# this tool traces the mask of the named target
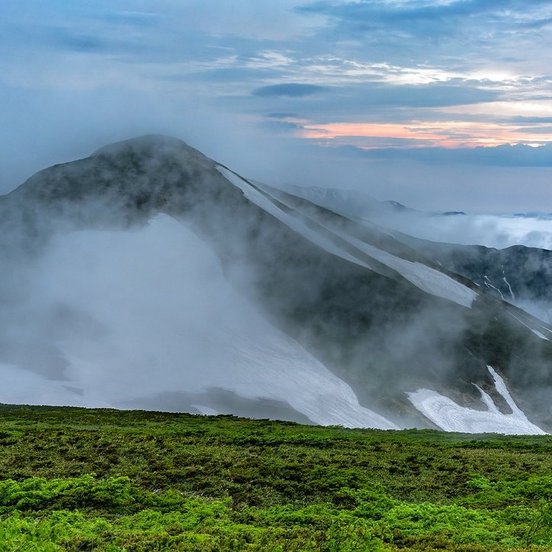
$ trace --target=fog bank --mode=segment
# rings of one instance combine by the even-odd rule
[[[174,393],[182,393],[180,410],[225,413],[209,393],[220,388],[252,401],[261,399],[280,402],[315,423],[357,426],[396,427],[381,416],[360,406],[351,388],[336,377],[292,339],[273,327],[253,304],[238,294],[225,279],[219,261],[206,244],[184,225],[165,215],[159,215],[143,228],[131,231],[79,231],[55,237],[39,259],[30,263],[24,299],[13,306],[3,325],[20,346],[12,351],[11,361],[0,364],[4,384],[0,393],[0,401],[42,404],[65,404],[87,406],[120,406],[144,403],[161,410],[174,408]],[[31,364],[28,351],[36,351]]]

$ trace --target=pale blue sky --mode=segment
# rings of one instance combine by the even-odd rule
[[[107,142],[149,132],[171,133],[241,171],[276,185],[281,182],[363,188],[382,199],[389,197],[418,206],[500,211],[543,208],[552,212],[549,202],[552,162],[552,0],[360,0],[352,1],[262,0],[41,0],[3,0],[0,8],[0,191],[8,191],[41,167],[87,154]]]

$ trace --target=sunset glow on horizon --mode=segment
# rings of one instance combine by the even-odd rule
[[[351,138],[356,140],[355,145],[368,149],[383,147],[420,147],[459,148],[492,147],[519,144],[537,146],[552,142],[552,128],[551,124],[534,125],[530,127],[504,123],[457,121],[414,121],[406,123],[386,123],[338,122],[323,124],[305,124],[296,133],[302,138],[313,140],[335,140]],[[370,143],[362,144],[362,138],[370,139]],[[392,140],[401,142],[392,145]]]

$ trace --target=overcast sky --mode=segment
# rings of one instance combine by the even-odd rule
[[[528,210],[552,211],[552,0],[117,0],[1,0],[0,15],[0,192],[9,191],[41,167],[83,156],[106,143],[144,133],[170,133],[242,172],[275,185],[286,183],[363,189],[381,199],[395,199],[415,207],[497,212]]]

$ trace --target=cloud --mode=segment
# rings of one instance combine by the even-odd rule
[[[85,53],[88,52],[108,51],[108,45],[106,41],[96,36],[84,33],[78,33],[65,29],[60,29],[53,33],[52,34],[52,42],[57,46],[63,49],[72,50]]]
[[[225,67],[202,70],[198,70],[192,77],[196,79],[216,84],[221,83],[227,86],[237,82],[242,83],[249,83],[253,82],[258,83],[259,78],[269,78],[274,76],[274,73],[268,69],[253,69],[237,65],[234,67]],[[180,73],[167,77],[176,80],[185,81],[190,80],[190,73]]]
[[[299,130],[303,128],[302,124],[298,122],[294,122],[293,120],[287,120],[269,119],[262,122],[261,126],[267,129],[271,130],[275,132],[286,132]]]
[[[471,245],[483,245],[487,247],[501,249],[521,244],[530,247],[552,250],[552,218],[536,214],[518,215],[482,215],[466,214],[453,216],[431,215],[417,211],[410,211],[394,214],[386,214],[385,224],[400,231],[423,239],[435,241],[435,236],[442,242]]]
[[[531,126],[529,127],[521,127],[517,129],[519,133],[520,132],[531,134],[540,133],[550,135],[552,135],[552,126]]]
[[[439,149],[396,152],[398,148],[439,146],[443,137],[453,136],[456,144],[545,143],[549,141],[552,106],[552,92],[548,61],[552,47],[549,35],[536,28],[552,16],[552,2],[490,1],[353,1],[265,0],[222,3],[217,0],[164,0],[159,3],[97,0],[93,3],[30,0],[26,3],[0,3],[0,167],[0,190],[8,190],[39,168],[81,155],[105,143],[137,134],[160,132],[180,137],[248,174],[272,181],[321,176],[298,159],[304,154],[315,167],[328,152],[325,144],[394,149],[379,156],[384,161],[424,159],[441,167],[452,164],[446,182],[453,182],[462,162],[477,166],[514,166],[515,156],[527,167],[550,167],[544,151],[444,152]],[[300,136],[303,127],[343,122],[389,125],[440,127],[430,142],[419,135],[408,138],[396,132],[380,137],[367,136],[333,139],[328,134],[315,143]],[[353,178],[354,171],[343,164],[335,178]],[[261,140],[266,144],[262,155],[250,156],[250,149]],[[268,113],[294,114],[267,125]],[[519,127],[513,139],[510,129]],[[292,166],[303,167],[295,175]]]
[[[325,87],[311,84],[293,83],[287,83],[285,84],[280,84],[260,87],[253,91],[253,95],[263,97],[283,96],[288,97],[302,97],[309,96],[323,92],[328,89]]]
[[[509,120],[512,122],[524,124],[543,124],[552,123],[552,117],[543,117],[535,116],[537,117],[521,116],[516,116],[518,117],[513,117]]]
[[[385,2],[377,0],[362,0],[358,1],[322,1],[297,7],[300,13],[327,17],[327,27],[319,34],[336,46],[334,53],[347,51],[362,59],[364,52],[369,52],[370,60],[383,62],[391,60],[414,63],[426,63],[438,67],[468,68],[472,67],[496,68],[497,63],[512,66],[522,71],[546,70],[545,60],[550,49],[549,41],[542,37],[542,26],[552,15],[550,1],[523,2],[516,0],[459,0],[447,2],[428,1]]]
[[[298,135],[304,138],[315,140],[333,140],[336,144],[347,145],[354,144],[368,148],[381,147],[390,139],[409,140],[413,147],[426,145],[441,149],[461,149],[481,147],[491,148],[499,145],[507,152],[513,146],[517,155],[534,156],[534,151],[524,149],[526,144],[534,148],[552,142],[552,134],[549,130],[551,125],[537,125],[533,131],[526,127],[502,123],[473,120],[457,120],[442,113],[442,118],[433,117],[425,120],[395,121],[375,120],[353,122],[349,121],[340,121],[324,123],[303,122],[304,130]],[[541,156],[543,150],[537,150]]]
[[[343,101],[343,97],[347,98],[347,103],[356,107],[374,105],[412,107],[441,107],[472,104],[497,100],[500,96],[500,91],[479,88],[465,84],[444,84],[392,85],[375,82],[368,82],[363,84],[356,85],[341,90],[339,101]]]
[[[127,26],[145,27],[149,27],[158,23],[161,18],[160,13],[136,11],[116,10],[106,10],[97,16],[98,18],[114,24],[119,24]]]
[[[361,0],[352,2],[321,1],[310,5],[299,7],[298,11],[305,13],[320,13],[350,24],[352,28],[359,30],[377,28],[383,24],[390,27],[395,27],[407,25],[406,32],[422,23],[427,24],[427,28],[434,34],[442,34],[460,18],[471,18],[482,15],[500,20],[515,22],[523,15],[527,16],[527,12],[535,11],[535,8],[550,6],[550,2],[546,0],[537,0],[529,5],[525,2],[520,0],[458,0],[446,3],[440,2],[403,2],[399,3],[383,2],[379,0]],[[540,23],[544,20],[535,16],[535,21]],[[523,21],[526,25],[529,18],[525,17]]]
[[[418,161],[430,164],[479,165],[529,167],[552,167],[552,143],[538,147],[533,147],[520,144],[516,145],[504,145],[492,147],[458,148],[450,149],[435,147],[416,147],[363,149],[352,146],[343,149],[357,155],[376,160],[390,160],[402,159]]]

